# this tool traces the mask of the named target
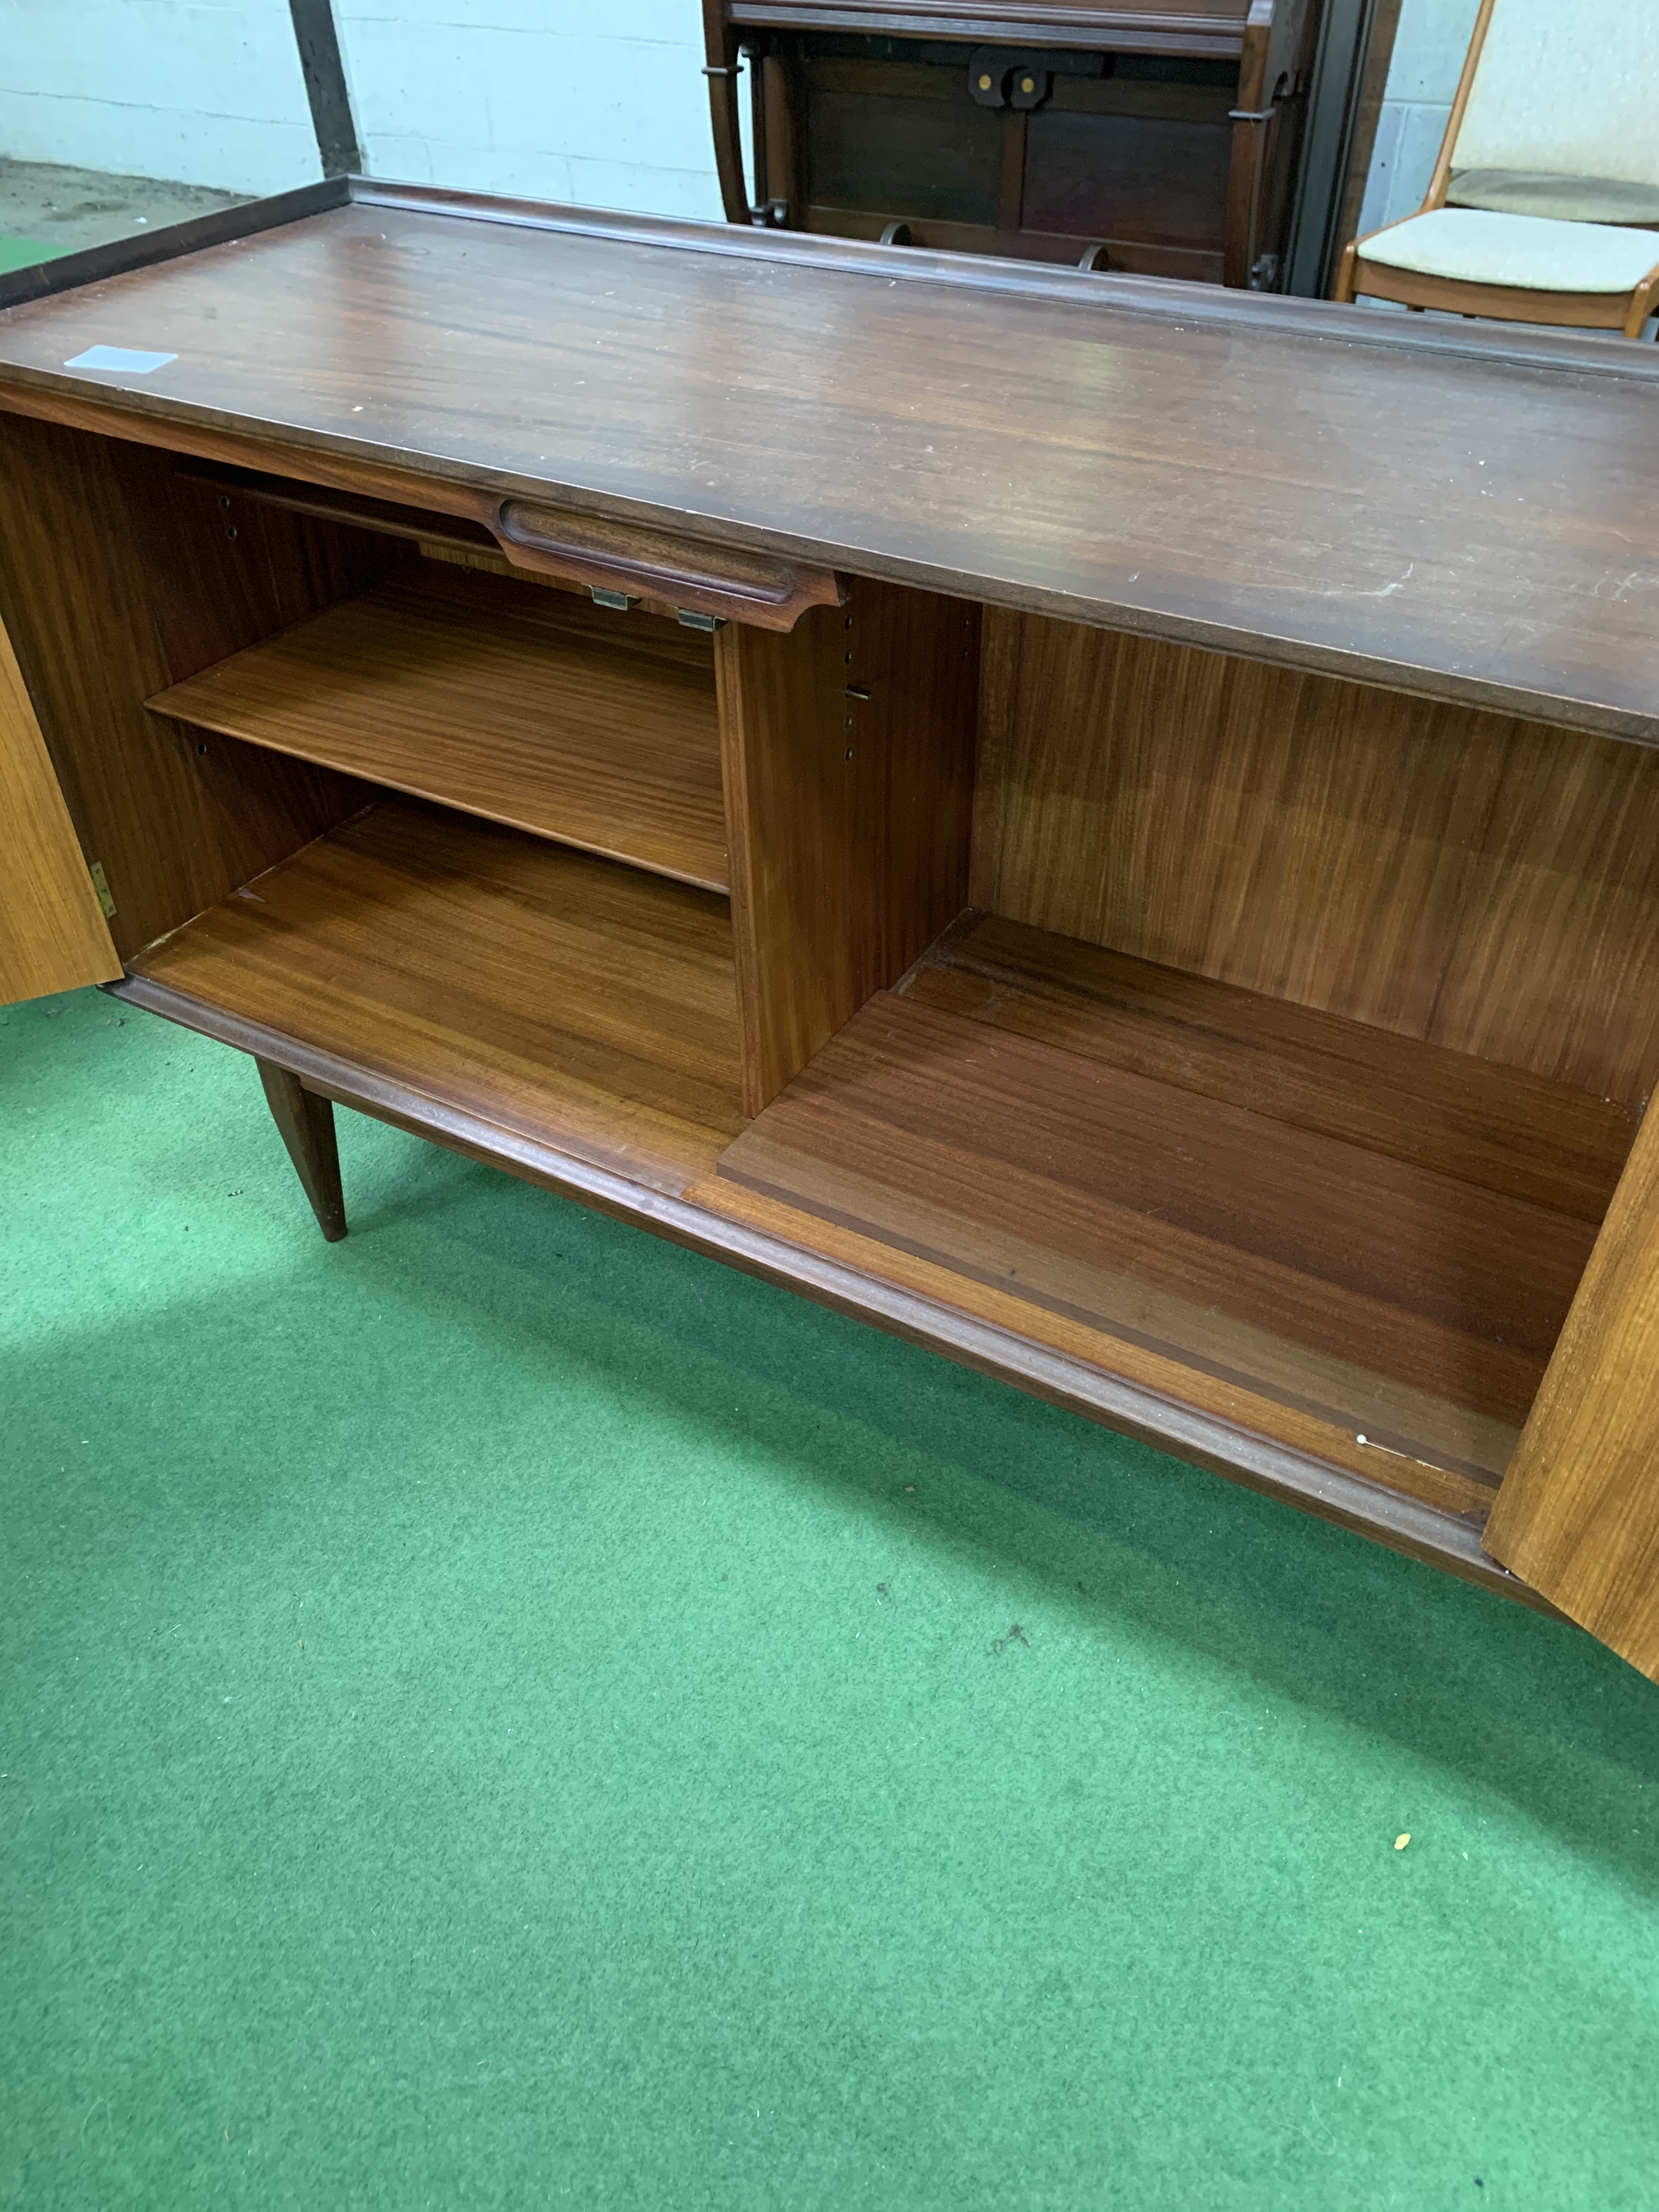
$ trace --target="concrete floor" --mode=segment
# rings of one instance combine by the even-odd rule
[[[163,180],[0,158],[0,269],[25,265],[44,257],[37,248],[52,255],[110,242],[146,228],[158,228],[239,204],[249,196]]]

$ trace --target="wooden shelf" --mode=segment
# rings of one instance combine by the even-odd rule
[[[1635,1127],[1626,1110],[1559,1085],[983,916],[949,933],[902,988],[874,998],[720,1158],[719,1177],[872,1249],[884,1246],[1006,1327],[1012,1305],[1053,1316],[1111,1364],[1115,1340],[1140,1380],[1149,1357],[1161,1386],[1205,1405],[1249,1401],[1279,1440],[1309,1449],[1310,1426],[1346,1441],[1340,1457],[1380,1483],[1465,1514],[1483,1510],[1510,1460]]]
[[[711,890],[727,888],[726,842],[711,640],[639,614],[627,617],[594,608],[570,594],[428,561],[149,698],[154,711]]]
[[[976,1018],[1159,1081],[1597,1224],[1605,1215],[1634,1139],[1638,1117],[1634,1107],[1528,1072],[987,914],[975,914],[947,933],[899,988],[923,1004]]]
[[[741,1127],[733,953],[728,902],[709,893],[434,808],[395,799],[370,807],[129,962],[130,972],[523,1134],[672,1193],[711,1170],[720,1150]]]

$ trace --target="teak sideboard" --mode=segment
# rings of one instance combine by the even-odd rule
[[[1659,1068],[1659,372],[1653,349],[913,251],[492,201],[350,180],[11,278],[0,321],[0,706],[10,830],[0,960],[12,996],[88,981],[250,1053],[325,1235],[345,1232],[331,1110],[343,1103],[696,1248],[1583,1626],[1659,1676],[1659,1114],[1642,1117]]]

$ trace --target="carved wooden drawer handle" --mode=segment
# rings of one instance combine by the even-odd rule
[[[503,501],[490,523],[509,561],[597,588],[661,601],[686,611],[787,632],[810,605],[840,604],[844,595],[834,574],[771,556],[698,543],[646,526],[618,523],[517,500]]]

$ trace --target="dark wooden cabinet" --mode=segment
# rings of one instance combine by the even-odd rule
[[[249,1052],[325,1237],[345,1231],[331,1115],[343,1102],[697,1248],[1528,1602],[1556,1605],[1659,1675],[1659,528],[1650,495],[1659,372],[1641,352],[1157,282],[349,184],[15,281],[0,321],[0,609],[27,690],[9,693],[0,771],[35,779],[8,880],[19,991],[110,974],[80,865],[97,863],[125,997]]]
[[[928,0],[705,0],[711,106],[727,220],[933,247],[1052,261],[1274,290],[1282,282],[1321,0],[1200,0],[1108,8],[1078,0],[939,6]],[[737,102],[739,60],[750,76],[753,185],[745,180]]]

